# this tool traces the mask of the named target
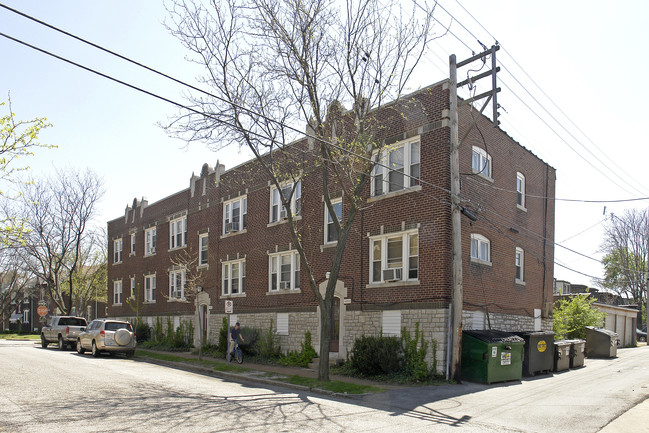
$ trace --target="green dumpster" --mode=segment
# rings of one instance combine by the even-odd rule
[[[524,344],[524,339],[514,334],[502,331],[492,330],[474,330],[470,331],[463,331],[462,342],[461,373],[462,379],[490,384],[496,382],[522,379],[522,367]]]

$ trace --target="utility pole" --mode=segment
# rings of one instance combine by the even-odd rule
[[[457,64],[455,55],[450,55],[449,96],[450,143],[451,214],[452,234],[452,305],[451,312],[452,318],[451,343],[450,378],[459,383],[461,379],[461,349],[462,327],[463,297],[461,215],[464,211],[460,201],[460,192],[459,147],[472,129],[474,124],[473,122],[461,142],[459,138],[459,119],[457,89],[486,77],[492,77],[492,89],[484,93],[462,101],[460,105],[465,105],[484,98],[488,98],[480,112],[484,111],[488,103],[493,99],[493,122],[494,126],[498,125],[497,101],[496,96],[500,89],[496,87],[496,73],[500,70],[496,65],[496,52],[500,47],[496,46]],[[457,69],[477,60],[481,60],[486,64],[486,58],[490,54],[492,61],[492,69],[458,83],[457,80]],[[471,215],[470,219],[474,220],[475,216]]]

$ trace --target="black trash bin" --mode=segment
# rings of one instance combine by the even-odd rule
[[[463,379],[491,384],[492,383],[513,380],[522,380],[522,364],[524,341],[521,337],[508,332],[493,330],[476,330],[474,331],[463,331],[462,342],[461,375]]]
[[[586,356],[591,357],[601,357],[605,358],[616,357],[617,353],[618,335],[614,332],[602,328],[598,328],[590,326],[586,326]]]
[[[515,333],[523,338],[525,342],[524,348],[523,371],[524,375],[532,376],[540,372],[548,373],[553,369],[554,359],[554,349],[553,345],[554,339],[554,332],[550,331],[524,331]]]
[[[586,340],[576,339],[574,340],[566,340],[571,343],[570,354],[570,368],[576,368],[583,367],[584,363]]]
[[[565,370],[569,369],[570,365],[570,351],[571,345],[570,341],[564,340],[554,341],[554,371],[556,372]]]

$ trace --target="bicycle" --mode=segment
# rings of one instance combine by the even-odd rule
[[[228,364],[232,358],[233,357],[240,365],[243,361],[243,354],[241,349],[238,344],[239,343],[235,343],[233,351],[228,353],[227,358]]]

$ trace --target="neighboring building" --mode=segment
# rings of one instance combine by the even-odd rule
[[[191,176],[190,187],[154,203],[135,199],[121,217],[108,222],[108,316],[132,319],[136,311],[126,303],[129,296],[139,300],[139,315],[152,324],[158,316],[177,325],[183,320],[198,320],[197,307],[185,298],[186,283],[199,269],[204,271],[198,303],[206,316],[208,340],[216,342],[224,313],[224,300],[234,301],[234,317],[247,327],[269,328],[272,320],[284,350],[298,349],[306,330],[312,333],[316,350],[321,333],[318,306],[291,240],[276,191],[253,160],[227,171],[219,164],[212,168],[205,164],[199,176]],[[332,330],[331,358],[345,358],[360,335],[400,335],[403,326],[413,332],[418,321],[427,340],[437,340],[437,360],[441,372],[445,367],[452,285],[452,260],[448,101],[446,81],[421,90],[374,113],[387,127],[383,140],[387,146],[382,156],[390,167],[377,167],[365,192],[367,200],[352,226],[336,288]],[[460,137],[469,134],[460,147],[461,197],[463,204],[478,220],[462,219],[464,308],[463,327],[483,330],[489,323],[493,329],[515,330],[552,329],[552,321],[555,170],[475,112],[477,128],[473,128],[471,115],[467,108],[460,113]],[[307,169],[296,187],[296,198],[291,205],[318,284],[324,288],[337,236],[323,202],[321,173]],[[333,205],[344,216],[350,204],[343,195]],[[310,143],[305,138],[292,145],[306,149]],[[196,261],[183,267],[184,256]]]

